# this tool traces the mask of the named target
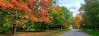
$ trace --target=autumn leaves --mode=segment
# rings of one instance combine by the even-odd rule
[[[20,20],[16,20],[21,22],[21,21],[24,22],[24,21],[28,21],[29,18],[30,20],[34,20],[35,22],[45,22],[45,23],[50,23],[52,21],[47,18],[49,15],[48,11],[47,11],[50,6],[49,5],[51,5],[51,1],[48,0],[48,1],[45,1],[45,0],[42,1],[35,1],[35,0],[0,0],[0,6],[2,7],[0,9],[2,9],[3,11],[6,11],[7,13],[10,13],[10,14],[13,15],[12,17],[16,17],[17,19],[20,19]],[[12,10],[15,10],[15,11],[12,11]],[[15,19],[15,18],[12,18],[12,19]],[[11,13],[13,13],[13,14],[11,14]],[[10,9],[8,10],[8,9]],[[12,12],[11,11],[12,11]],[[17,23],[18,23],[18,22]]]

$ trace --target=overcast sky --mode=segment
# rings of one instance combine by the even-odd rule
[[[56,4],[60,6],[64,6],[68,8],[69,10],[73,12],[73,16],[75,17],[78,12],[79,14],[79,11],[78,11],[81,6],[81,3],[84,3],[84,0],[56,0]]]

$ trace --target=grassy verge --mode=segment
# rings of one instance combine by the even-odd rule
[[[82,31],[87,33],[88,34],[92,36],[99,36],[99,30],[82,30]]]
[[[25,36],[29,35],[34,36],[57,36],[61,34],[70,30],[71,29],[64,29],[60,30],[49,30],[38,32],[31,31],[27,31],[17,32],[16,36]],[[12,34],[11,34],[0,34],[0,36],[9,36],[7,35],[12,36]]]
[[[53,32],[46,34],[49,36],[57,36],[62,34],[70,30],[71,29],[66,29],[62,30],[54,30],[57,32]]]

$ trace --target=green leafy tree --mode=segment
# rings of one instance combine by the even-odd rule
[[[80,9],[80,11],[84,11],[83,16],[82,14],[82,18],[84,18],[82,22],[81,23],[81,28],[88,29],[99,29],[99,0],[85,0],[85,5],[84,3]]]

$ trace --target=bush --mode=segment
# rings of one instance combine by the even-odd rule
[[[39,22],[35,22],[34,25],[34,29],[37,31],[44,31],[48,29],[49,29],[48,26],[48,24],[44,24],[44,21],[43,23]]]
[[[9,24],[5,24],[2,26],[0,26],[0,33],[7,33],[12,31],[12,29],[13,25]]]

